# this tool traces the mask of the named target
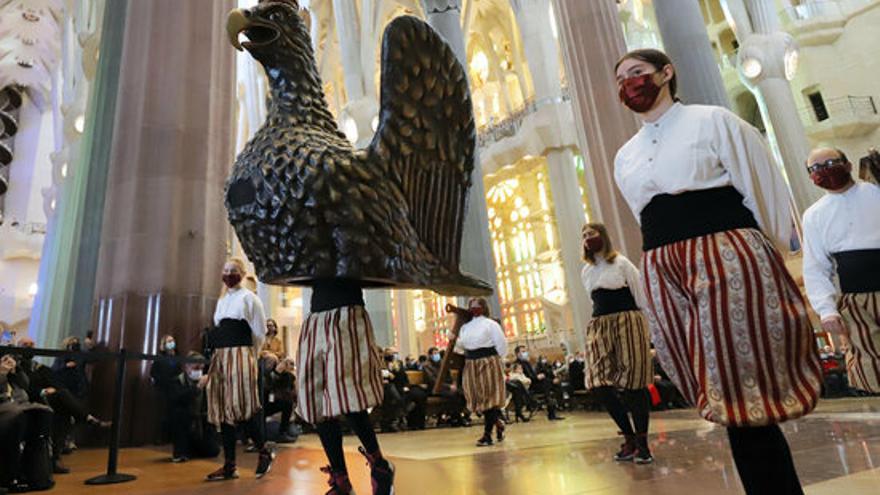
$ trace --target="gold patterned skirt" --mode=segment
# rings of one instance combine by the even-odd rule
[[[462,385],[468,409],[474,413],[479,413],[496,408],[504,407],[506,396],[505,380],[501,357],[496,355],[474,359],[466,359],[462,376]]]
[[[259,411],[261,407],[259,395],[257,362],[253,348],[249,346],[240,346],[215,349],[212,355],[209,370],[208,381],[206,389],[208,417],[210,423],[219,427],[223,423],[233,425],[237,423],[246,421]]]
[[[652,382],[653,374],[649,333],[645,319],[641,311],[623,311],[595,317],[590,323],[586,333],[587,364],[585,370],[585,384],[588,389],[606,386],[622,389],[636,390],[645,388]]]
[[[844,294],[839,301],[839,307],[840,313],[849,331],[851,345],[847,351],[846,358],[848,374],[850,383],[854,388],[874,393],[880,393],[880,292],[854,293]]]

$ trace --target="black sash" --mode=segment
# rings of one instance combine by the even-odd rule
[[[592,291],[591,296],[593,304],[593,317],[597,317],[620,312],[637,310],[638,307],[628,286],[618,289],[596,289]]]
[[[208,338],[208,346],[213,349],[235,347],[244,347],[253,345],[252,330],[248,323],[244,320],[227,318],[221,320],[220,324],[209,333]]]
[[[837,271],[842,292],[847,294],[856,293],[868,293],[880,291],[880,249],[860,250],[845,251],[832,254],[837,264]]]
[[[465,358],[472,360],[488,357],[495,356],[499,355],[495,347],[485,347],[472,350],[465,351]]]
[[[640,214],[643,239],[643,252],[670,244],[715,233],[738,229],[751,228],[758,229],[758,225],[751,211],[743,205],[743,197],[732,185],[717,188],[695,191],[688,191],[677,195],[661,194],[653,197]]]
[[[313,286],[310,304],[310,312],[314,313],[326,311],[342,307],[353,306],[365,306],[362,288],[354,282],[338,279],[316,281]]]

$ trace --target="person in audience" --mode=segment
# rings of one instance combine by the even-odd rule
[[[280,412],[281,416],[279,426],[279,433],[277,441],[281,443],[294,443],[297,438],[290,433],[291,419],[296,400],[294,366],[293,358],[287,357],[278,360],[273,353],[267,356],[266,371],[264,375],[264,410],[266,418]]]
[[[64,356],[56,358],[52,368],[58,381],[64,385],[69,391],[77,397],[83,399],[87,397],[89,384],[86,372],[86,368],[87,360],[82,356]],[[72,353],[81,353],[83,351],[79,337],[72,336],[65,339],[62,343],[62,348]]]
[[[789,249],[792,240],[791,193],[761,133],[725,107],[682,104],[676,100],[677,73],[668,55],[656,49],[638,49],[623,55],[615,65],[616,83],[621,102],[643,121],[642,127],[615,155],[614,180],[641,228],[643,241],[642,280],[647,300],[646,312],[659,358],[672,380],[706,420],[726,426],[737,470],[747,494],[798,494],[802,490],[787,442],[778,424],[804,416],[815,408],[821,384],[821,372],[814,334],[802,296],[778,249]]]
[[[586,385],[599,399],[625,439],[620,451],[613,457],[617,461],[631,461],[637,464],[648,464],[653,462],[647,439],[651,403],[648,388],[653,379],[649,330],[642,309],[647,307],[638,269],[624,256],[615,250],[605,226],[599,223],[589,223],[582,228],[582,245],[585,264],[581,275],[583,286],[592,299],[593,313],[586,332],[586,346],[588,359],[586,369]]]
[[[52,411],[47,405],[31,402],[27,392],[28,384],[27,376],[18,369],[18,363],[12,355],[0,355],[0,455],[0,487],[16,493],[34,490],[46,490],[54,485],[51,469],[50,452],[50,438],[52,415]]]
[[[271,469],[274,456],[273,450],[265,444],[258,383],[258,364],[255,350],[261,349],[266,330],[265,317],[261,301],[252,291],[242,286],[242,282],[247,273],[244,263],[238,259],[233,259],[224,264],[222,275],[225,291],[217,303],[213,319],[216,326],[208,336],[208,345],[213,351],[208,371],[200,380],[200,385],[206,387],[209,422],[221,430],[225,464],[205,477],[207,481],[231,480],[237,478],[236,460],[237,426],[246,426],[249,434],[259,452],[256,475],[259,480]]]
[[[418,358],[415,369],[421,371],[423,371],[428,362],[428,356],[426,355],[420,355]]]
[[[172,462],[179,463],[196,458],[214,458],[221,452],[216,430],[208,422],[204,390],[199,384],[204,373],[205,361],[203,355],[191,351],[187,356],[187,362],[180,367],[180,372],[166,383],[173,450]],[[201,360],[194,363],[190,360]]]
[[[406,370],[413,371],[418,370],[418,364],[416,360],[413,356],[409,355],[405,357],[404,367]]]
[[[578,351],[571,360],[569,364],[569,382],[570,392],[572,393],[576,391],[585,390],[585,361],[584,352]]]
[[[405,412],[406,405],[404,397],[404,388],[409,384],[405,373],[399,366],[399,361],[395,361],[395,354],[393,348],[385,348],[383,356],[385,366],[381,370],[384,392],[382,403],[379,407],[381,431],[385,433],[399,431],[397,424],[402,418]]]
[[[508,363],[508,371],[506,379],[506,390],[510,392],[514,403],[516,421],[529,422],[531,418],[531,400],[528,390],[531,384],[531,380],[524,374],[521,364],[517,362]],[[529,417],[523,414],[524,409],[529,410]]]
[[[807,169],[814,184],[825,191],[825,195],[806,210],[803,216],[803,271],[805,287],[810,303],[820,317],[823,330],[838,337],[850,345],[846,357],[849,382],[854,388],[880,394],[880,310],[880,214],[880,189],[877,185],[854,180],[852,173],[852,165],[842,150],[822,147],[811,151],[807,161]],[[823,365],[836,364],[835,360],[827,360]]]
[[[565,419],[557,414],[557,405],[555,397],[556,388],[553,382],[553,376],[535,369],[529,360],[529,353],[525,346],[519,344],[515,349],[516,360],[520,365],[524,373],[531,381],[530,391],[534,393],[542,394],[545,399],[547,407],[548,419],[552,421]]]
[[[462,375],[462,381],[468,409],[473,413],[482,414],[485,420],[484,433],[477,442],[477,446],[489,446],[493,444],[492,432],[494,428],[497,442],[503,442],[505,427],[500,411],[505,405],[506,396],[504,372],[501,357],[507,354],[507,341],[502,327],[495,321],[490,318],[488,303],[485,298],[472,298],[467,302],[471,319],[461,327],[455,346],[455,353],[465,355],[465,363]]]
[[[465,413],[466,404],[464,394],[454,381],[452,377],[451,373],[447,372],[442,381],[439,390],[438,395],[445,399],[445,405],[443,414],[447,418],[440,418],[447,420],[451,426],[466,426],[470,424]],[[436,384],[439,380],[441,365],[443,357],[442,351],[436,347],[431,347],[428,351],[428,359],[424,368],[427,390],[430,394],[434,389]]]
[[[61,463],[61,456],[68,436],[73,424],[83,424],[101,428],[109,428],[110,423],[99,419],[88,412],[85,401],[77,397],[59,381],[51,369],[35,360],[32,355],[23,354],[17,370],[27,379],[27,391],[31,402],[45,404],[52,408],[53,412],[51,424],[52,454],[53,470],[54,474],[66,474],[71,471]],[[18,346],[25,349],[33,349],[35,345],[33,340],[27,336],[19,340]]]
[[[548,412],[552,407],[553,413],[552,420],[565,419],[556,414],[561,407],[561,402],[563,394],[563,389],[562,378],[558,376],[555,368],[552,362],[546,356],[540,355],[535,368],[536,374],[546,377],[540,380],[547,383],[543,386],[548,390],[548,394],[544,396],[548,406]]]
[[[166,334],[159,341],[158,359],[152,362],[150,366],[150,377],[159,399],[160,422],[163,438],[167,439],[172,427],[170,405],[168,388],[171,382],[183,371],[179,357],[175,339],[171,334]]]
[[[269,352],[275,355],[277,359],[282,359],[287,356],[284,350],[284,344],[278,333],[278,325],[274,319],[270,318],[266,320],[266,329],[267,327],[266,339],[262,348],[262,352]]]
[[[680,409],[689,407],[688,403],[664,370],[659,360],[656,356],[656,351],[652,344],[651,349],[651,356],[654,370],[653,383],[660,396],[660,403],[657,409]]]

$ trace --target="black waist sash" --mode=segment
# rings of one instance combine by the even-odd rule
[[[465,351],[465,358],[471,360],[494,356],[499,355],[495,347],[486,347],[470,350]]]
[[[655,195],[640,214],[643,239],[643,250],[647,251],[670,244],[719,232],[747,228],[757,229],[758,225],[752,213],[743,203],[743,197],[732,185],[717,188],[695,191],[690,191],[675,195],[665,194]]]
[[[221,320],[219,326],[212,330],[208,337],[209,347],[216,349],[223,348],[249,346],[253,345],[252,330],[249,324],[245,320],[225,318]]]
[[[837,271],[842,293],[867,293],[880,291],[880,249],[860,250],[845,251],[832,254],[837,264]]]
[[[593,304],[593,317],[597,317],[620,312],[636,310],[639,309],[632,294],[628,286],[618,289],[596,289],[591,292],[591,297]]]
[[[340,307],[353,306],[365,306],[362,288],[354,282],[338,279],[316,281],[313,286],[310,304],[310,312],[314,313],[332,310]]]

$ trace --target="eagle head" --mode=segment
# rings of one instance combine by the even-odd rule
[[[245,49],[269,71],[290,64],[290,54],[302,53],[307,44],[310,49],[309,20],[308,12],[300,9],[297,0],[261,0],[259,4],[250,9],[234,9],[227,16],[227,31],[231,44],[238,50]],[[238,40],[241,33],[246,37],[246,41]]]

